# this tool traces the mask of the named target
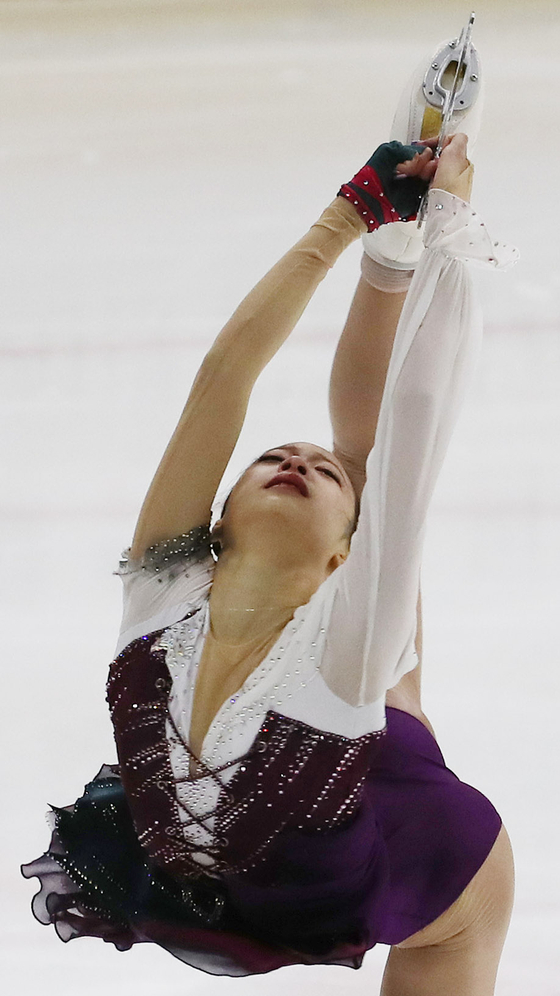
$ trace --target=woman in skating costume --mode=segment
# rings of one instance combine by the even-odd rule
[[[422,545],[429,503],[480,342],[481,328],[466,262],[471,259],[495,268],[510,264],[515,252],[494,242],[469,203],[472,173],[461,133],[434,160],[433,144],[383,144],[305,234],[248,295],[210,348],[194,381],[187,403],[145,499],[133,539],[118,568],[124,585],[124,615],[107,689],[119,764],[104,766],[74,805],[52,811],[53,835],[48,852],[22,869],[42,882],[32,908],[41,923],[53,923],[61,939],[97,935],[124,950],[137,942],[154,941],[191,966],[213,973],[241,976],[301,963],[360,967],[366,951],[378,943],[390,945],[382,996],[490,996],[513,904],[513,871],[509,838],[491,802],[448,770],[420,702],[421,613],[419,588]],[[411,222],[430,183],[422,252],[414,273],[365,255],[359,284],[334,359],[330,387],[333,451],[305,442],[281,444],[258,457],[238,480],[211,531],[211,507],[240,432],[253,386],[260,373],[289,335],[321,280],[348,244],[395,221]]]

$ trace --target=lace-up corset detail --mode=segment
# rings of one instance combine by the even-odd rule
[[[322,730],[269,710],[247,754],[211,768],[196,758],[203,776],[211,779],[220,787],[213,811],[201,817],[179,800],[177,789],[180,781],[196,784],[189,774],[179,779],[172,769],[167,729],[171,723],[172,737],[180,742],[189,759],[195,757],[169,715],[168,698],[172,683],[165,662],[165,650],[154,647],[163,629],[133,641],[112,663],[106,692],[114,728],[122,779],[139,839],[156,863],[178,877],[242,872],[256,865],[266,854],[277,835],[284,829],[329,833],[348,822],[359,808],[364,782],[372,760],[372,751],[384,731],[378,731],[353,739]]]

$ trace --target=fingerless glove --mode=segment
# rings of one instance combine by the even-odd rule
[[[398,164],[413,159],[417,153],[422,152],[426,146],[420,144],[407,146],[397,141],[393,141],[379,146],[365,165],[351,180],[340,188],[337,195],[347,198],[354,206],[368,227],[368,232],[374,231],[382,225],[396,221],[415,221],[422,196],[429,186],[428,182],[415,177],[406,177],[397,179],[396,168]]]

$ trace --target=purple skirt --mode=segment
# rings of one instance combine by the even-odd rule
[[[199,882],[195,907],[223,911],[215,926],[200,925],[181,902],[181,887],[147,865],[137,842],[116,769],[105,767],[88,788],[95,794],[94,823],[83,804],[94,797],[87,792],[75,805],[55,812],[80,827],[71,850],[60,825],[46,854],[22,868],[24,877],[38,876],[42,890],[34,897],[32,909],[40,923],[52,923],[63,941],[79,936],[99,936],[123,951],[140,942],[155,942],[189,965],[213,974],[236,976],[264,973],[292,964],[337,964],[359,969],[366,951],[376,944],[396,945],[437,918],[456,900],[485,861],[501,829],[501,818],[487,798],[448,769],[437,743],[423,723],[404,711],[387,707],[387,735],[375,745],[361,805],[348,824],[331,833],[320,835],[291,829],[279,834],[266,858],[253,873],[226,877],[214,888],[212,880]]]

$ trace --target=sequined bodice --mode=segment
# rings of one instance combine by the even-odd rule
[[[344,825],[359,807],[364,782],[371,763],[371,752],[385,731],[378,731],[352,740],[269,710],[246,754],[213,767],[198,759],[208,779],[218,786],[217,801],[211,812],[202,816],[181,799],[178,789],[194,782],[187,769],[181,777],[171,765],[169,727],[189,758],[193,754],[170,715],[168,702],[172,683],[166,666],[163,630],[134,640],[112,663],[107,690],[123,782],[140,841],[155,861],[177,877],[192,877],[211,870],[212,874],[243,872],[262,861],[278,834],[286,830],[331,832]]]

